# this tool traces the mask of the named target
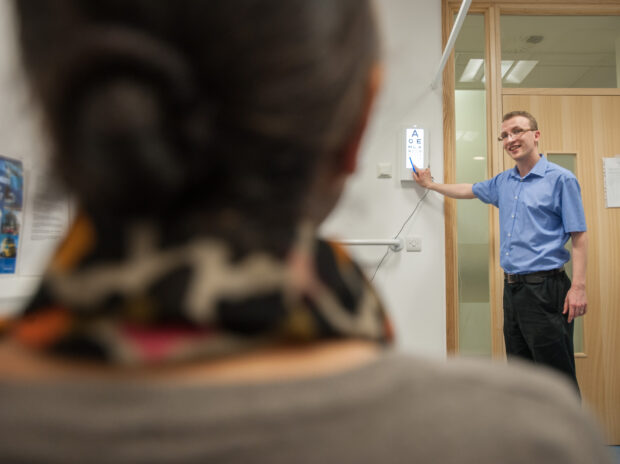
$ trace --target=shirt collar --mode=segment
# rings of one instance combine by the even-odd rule
[[[548,162],[546,158],[541,154],[539,154],[539,160],[528,174],[523,178],[526,178],[531,175],[540,177],[544,177],[548,166]],[[511,176],[519,179],[521,178],[520,174],[516,165],[515,165],[511,171]]]

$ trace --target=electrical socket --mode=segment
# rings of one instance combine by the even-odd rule
[[[408,252],[420,252],[422,248],[422,241],[420,237],[408,236],[406,239],[406,248]]]

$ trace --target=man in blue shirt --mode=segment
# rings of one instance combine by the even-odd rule
[[[539,130],[535,117],[524,111],[514,111],[503,116],[500,139],[505,150],[516,162],[516,166],[486,181],[473,184],[439,184],[434,182],[428,169],[419,169],[412,175],[419,185],[452,198],[463,199],[477,198],[499,208],[500,236],[500,264],[505,273],[504,302],[504,337],[508,356],[516,356],[553,367],[567,374],[577,386],[573,342],[573,320],[587,312],[586,281],[587,240],[585,219],[579,184],[571,172],[545,159],[538,151]],[[571,256],[563,246],[572,237],[573,270],[572,283],[562,268]]]

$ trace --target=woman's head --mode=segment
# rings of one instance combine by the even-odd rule
[[[376,61],[377,39],[370,3],[358,0],[223,0],[219,1],[165,0],[55,1],[18,0],[17,4],[24,67],[44,110],[58,172],[89,214],[102,217],[136,218],[182,222],[207,234],[225,236],[244,248],[266,246],[265,239],[289,242],[297,223],[309,208],[310,189],[323,178],[342,174],[362,129],[368,102],[369,75]],[[251,230],[252,238],[243,236],[242,227]]]

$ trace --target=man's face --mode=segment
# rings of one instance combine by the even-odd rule
[[[507,153],[516,161],[524,160],[530,157],[533,159],[538,158],[538,153],[537,142],[540,137],[540,130],[533,131],[530,126],[530,122],[525,116],[517,116],[502,122],[500,134],[503,138],[503,146]]]

